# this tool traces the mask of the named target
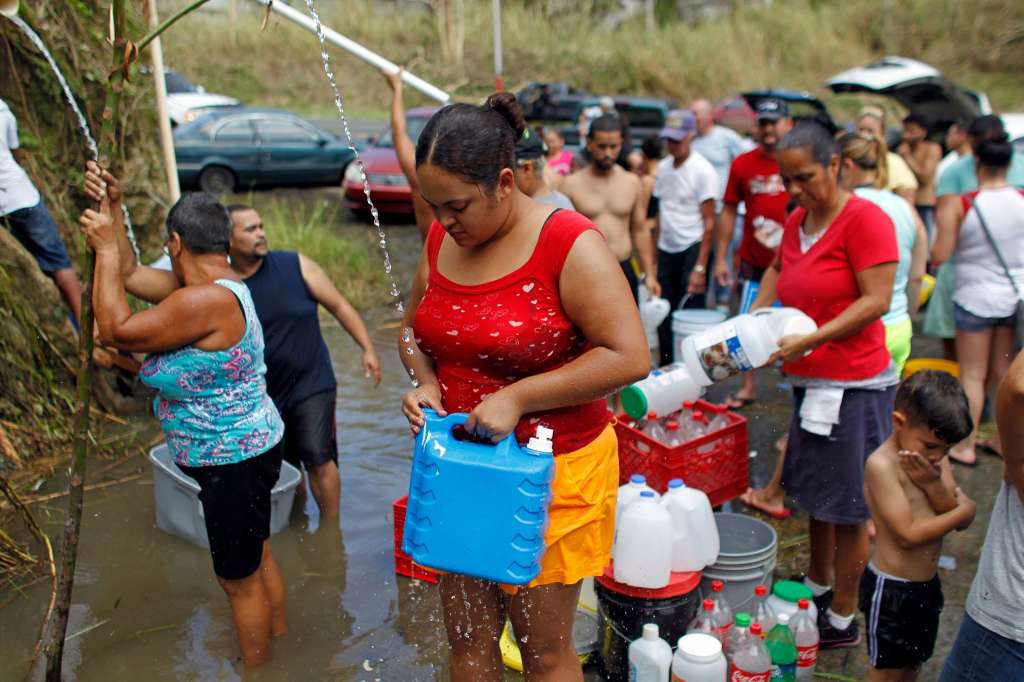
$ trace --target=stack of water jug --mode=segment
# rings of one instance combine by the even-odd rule
[[[662,497],[648,486],[644,476],[635,474],[619,489],[616,510],[616,531],[613,549],[614,580],[630,586],[657,590],[668,585],[673,572],[696,572],[717,561],[719,549],[719,536],[713,512],[708,498],[702,491],[686,486],[681,479],[673,479]]]
[[[715,581],[712,586],[712,596],[704,600],[700,611],[687,630],[687,634],[679,639],[674,656],[669,644],[660,638],[657,624],[645,624],[641,637],[630,644],[629,655],[630,682],[664,682],[682,680],[689,682],[795,682],[813,679],[820,644],[813,601],[801,598],[796,605],[779,597],[776,589],[771,597],[763,584],[755,588],[753,607],[749,612],[734,613],[724,598],[722,582]]]

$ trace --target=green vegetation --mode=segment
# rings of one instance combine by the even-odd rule
[[[236,197],[237,201],[254,207],[262,217],[270,248],[277,250],[298,251],[312,258],[320,265],[350,303],[359,310],[387,302],[387,280],[383,270],[382,257],[374,239],[376,233],[360,224],[353,225],[347,213],[338,203],[325,200],[310,201],[306,200],[298,201],[286,196],[253,193]]]
[[[694,25],[664,20],[650,35],[639,18],[610,33],[597,28],[595,2],[558,3],[577,8],[547,14],[545,1],[503,3],[504,79],[510,90],[530,80],[563,80],[599,93],[651,94],[685,100],[698,95],[716,98],[748,88],[770,86],[806,89],[822,95],[821,84],[826,77],[889,53],[928,61],[962,84],[988,93],[997,111],[1024,110],[1024,94],[1016,67],[1024,61],[1024,3],[1001,0],[850,0],[842,3],[819,0],[777,0],[771,3],[741,6],[729,17]],[[231,26],[226,15],[205,10],[185,20],[189,26],[165,40],[167,63],[215,91],[236,96],[251,104],[288,107],[309,115],[331,116],[332,101],[322,73],[315,36],[275,15],[264,33],[259,32],[260,12],[252,3],[240,3],[239,24]],[[476,99],[490,91],[493,82],[489,1],[466,0],[464,60],[461,65],[443,63],[435,19],[429,11],[368,0],[336,0],[318,3],[323,21],[454,94],[458,99]],[[335,70],[351,111],[363,116],[384,116],[390,96],[382,79],[366,64],[332,47]],[[825,98],[840,116],[850,114],[864,101],[859,97]],[[423,102],[418,94],[410,94],[412,103]]]

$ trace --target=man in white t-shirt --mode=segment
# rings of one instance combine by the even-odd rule
[[[49,210],[42,201],[40,194],[16,158],[20,153],[16,119],[6,103],[0,99],[0,223],[9,229],[13,235],[35,258],[41,270],[53,279],[72,313],[76,326],[80,315],[81,285],[72,267],[71,262]]]
[[[707,282],[707,268],[712,248],[716,201],[719,196],[719,182],[717,173],[709,161],[691,148],[697,130],[696,119],[690,110],[670,111],[660,135],[666,142],[668,156],[658,164],[653,195],[657,201],[658,211],[656,232],[657,254],[657,278],[664,298],[668,300],[673,310],[679,305],[685,294],[689,294],[685,307],[704,308]],[[670,315],[659,328],[660,365],[664,366],[674,359]]]

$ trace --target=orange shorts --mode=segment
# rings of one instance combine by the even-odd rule
[[[525,586],[500,585],[507,594],[514,594],[520,589],[555,583],[571,585],[587,577],[601,575],[611,559],[617,491],[619,482],[617,440],[613,426],[609,424],[597,438],[578,450],[555,457],[555,473],[552,485],[552,499],[549,509],[549,524],[545,536],[546,550],[541,561],[541,570],[537,577]]]

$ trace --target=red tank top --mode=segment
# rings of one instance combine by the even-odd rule
[[[437,269],[438,254],[446,233],[437,221],[431,225],[426,242],[430,272],[427,286],[414,320],[414,336],[421,350],[434,361],[445,410],[452,412],[470,412],[485,397],[518,380],[553,370],[575,359],[589,348],[588,340],[566,315],[559,297],[559,280],[566,257],[579,235],[596,227],[582,215],[560,209],[547,218],[530,259],[521,267],[497,280],[468,287],[445,278]],[[524,444],[541,422],[554,430],[554,451],[556,455],[576,450],[598,437],[611,418],[604,399],[578,405],[524,415],[516,429],[517,440]]]

